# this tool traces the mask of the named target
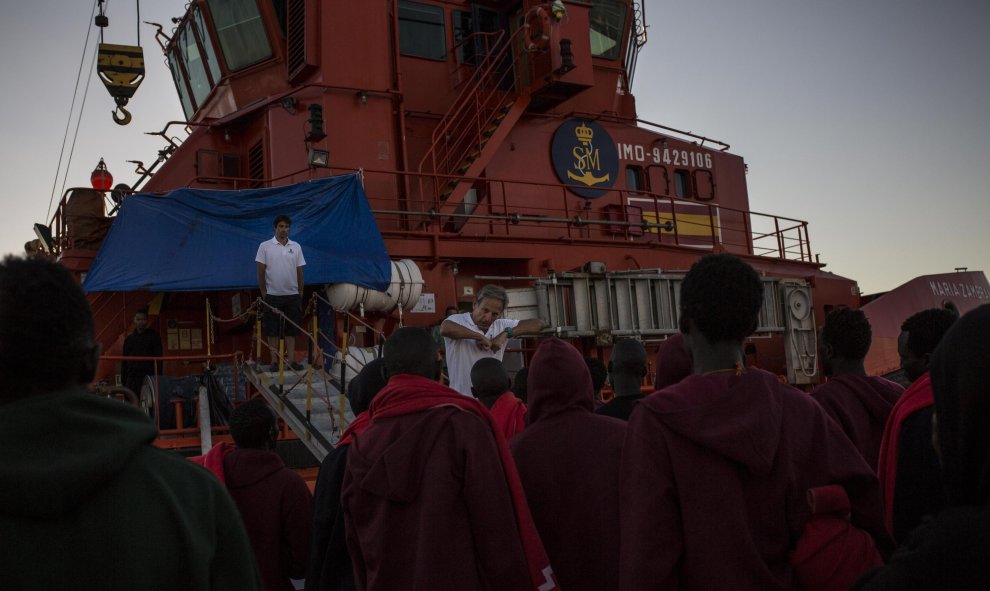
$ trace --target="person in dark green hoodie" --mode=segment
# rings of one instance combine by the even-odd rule
[[[197,590],[254,590],[262,588],[250,546],[236,508],[220,483],[209,472],[172,453],[152,446],[158,431],[148,417],[127,404],[89,394],[86,387],[93,377],[101,349],[94,339],[93,321],[87,300],[71,274],[62,266],[45,260],[8,257],[0,263],[0,527],[0,584],[4,589]]]

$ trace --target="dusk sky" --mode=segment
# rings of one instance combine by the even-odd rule
[[[955,266],[990,272],[990,122],[990,1],[976,0],[646,0],[649,41],[639,59],[634,89],[641,118],[722,140],[747,161],[751,209],[809,221],[812,249],[832,272],[855,279],[865,293],[888,290],[920,274],[952,272]],[[0,164],[6,188],[0,196],[0,254],[23,252],[23,243],[33,238],[32,224],[51,221],[49,205],[54,184],[56,204],[62,192],[64,174],[55,177],[80,60],[84,58],[83,84],[90,86],[65,186],[89,186],[89,174],[102,156],[118,183],[137,180],[130,159],[152,164],[163,141],[142,134],[182,117],[178,98],[150,26],[141,26],[148,75],[129,107],[135,120],[121,128],[111,121],[113,102],[89,66],[98,30],[91,26],[92,1],[35,0],[0,5],[0,74],[5,85],[0,104]],[[106,43],[136,43],[134,1],[109,3],[110,27],[105,31]],[[172,26],[168,18],[181,15],[186,0],[159,0],[141,4],[141,19]],[[75,130],[74,117],[61,167],[64,171]],[[83,55],[86,33],[92,28],[90,44]],[[74,110],[78,112],[83,95],[81,87]]]

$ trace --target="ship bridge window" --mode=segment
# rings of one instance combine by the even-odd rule
[[[205,56],[205,60],[214,86],[218,83],[221,77],[221,71],[215,48],[207,30],[201,10],[197,6],[193,6],[193,21],[195,28],[195,33],[199,40]]]
[[[186,118],[190,119],[198,108],[202,106],[212,90],[221,79],[221,70],[212,41],[207,31],[203,15],[198,6],[191,7],[190,18],[185,20],[173,37],[173,43],[168,50],[168,61]]]
[[[691,197],[691,180],[689,171],[680,169],[676,169],[674,172],[675,190],[675,195],[680,198],[687,198]]]
[[[209,9],[228,70],[232,72],[242,69],[271,57],[272,52],[256,1],[252,0],[208,0]]]
[[[640,191],[644,190],[648,190],[647,182],[644,171],[641,167],[631,165],[626,167],[626,181],[627,189],[630,194],[636,194]]]
[[[185,79],[181,69],[179,60],[176,56],[176,50],[173,50],[170,54],[168,61],[184,113],[187,120],[191,120],[194,114],[195,110],[192,104],[189,91],[185,84]]]
[[[616,59],[620,58],[621,43],[623,36],[628,8],[627,2],[621,0],[593,0],[589,16],[590,24],[591,50],[594,57],[609,59]]]
[[[404,0],[398,0],[399,37],[400,53],[404,55],[439,60],[446,60],[446,35],[444,19],[444,12],[442,7]]]
[[[178,33],[179,39],[178,46],[180,58],[188,78],[188,82],[192,95],[193,102],[199,107],[203,104],[211,89],[210,81],[207,75],[202,56],[193,33],[189,27],[185,27]]]

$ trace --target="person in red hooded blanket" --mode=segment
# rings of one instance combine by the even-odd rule
[[[814,511],[807,498],[810,490],[837,484],[840,497],[848,497],[852,524],[837,530],[844,542],[830,548],[836,555],[804,554],[810,563],[824,558],[825,566],[816,572],[838,583],[813,588],[842,588],[878,562],[874,538],[888,551],[878,479],[836,423],[807,394],[779,382],[776,375],[744,365],[744,339],[756,330],[763,299],[763,285],[754,268],[732,255],[709,255],[694,263],[681,284],[679,325],[693,360],[693,375],[640,401],[632,412],[626,432],[620,470],[620,590],[723,589],[763,591],[801,589],[806,581],[789,560]]]
[[[436,346],[428,332],[418,327],[399,328],[386,341],[383,352],[389,381],[372,402],[369,411],[370,425],[350,443],[342,495],[347,544],[353,561],[357,588],[363,591],[423,590],[440,591],[522,590],[549,591],[558,589],[554,574],[532,520],[516,468],[502,433],[483,404],[436,382]]]
[[[557,338],[550,338],[540,345],[531,364],[528,378],[529,406],[526,429],[512,440],[511,447],[536,525],[563,589],[570,591],[597,591],[617,588],[619,557],[618,474],[625,423],[617,418],[596,415],[592,412],[594,396],[591,376],[579,352],[571,345]]]
[[[936,515],[946,504],[945,492],[935,451],[931,443],[933,398],[929,368],[931,354],[957,318],[955,309],[931,308],[919,312],[904,320],[898,340],[898,350],[901,368],[911,383],[891,410],[884,432],[879,453],[878,472],[884,497],[886,525],[896,541],[901,544],[913,529],[922,523],[924,517]]]
[[[932,441],[938,453],[947,496],[947,506],[935,517],[913,530],[885,568],[867,575],[855,588],[868,591],[935,590],[990,590],[990,483],[990,326],[990,305],[983,305],[967,313],[950,328],[930,357],[930,371],[935,417]]]

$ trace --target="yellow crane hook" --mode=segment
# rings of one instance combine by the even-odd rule
[[[119,125],[125,125],[129,124],[132,119],[131,113],[122,105],[118,105],[115,111],[112,111],[112,116],[114,121]],[[119,112],[122,115],[118,115]]]

